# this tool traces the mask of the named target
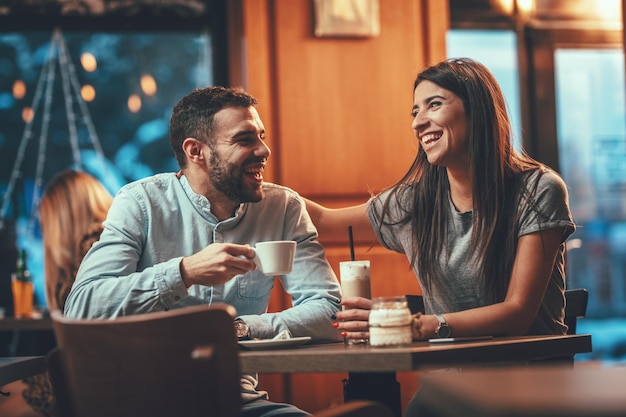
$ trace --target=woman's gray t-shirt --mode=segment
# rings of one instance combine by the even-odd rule
[[[567,328],[563,322],[565,275],[565,241],[575,230],[568,204],[568,194],[565,184],[561,178],[550,170],[541,176],[537,187],[531,195],[535,203],[535,209],[526,204],[517,227],[519,237],[528,234],[557,227],[564,227],[564,233],[544,299],[537,315],[527,334],[564,334]],[[459,213],[449,199],[451,217],[448,218],[448,241],[447,252],[439,256],[440,270],[447,271],[446,275],[434,280],[427,291],[415,268],[414,271],[424,292],[424,302],[426,314],[440,314],[465,310],[484,306],[488,304],[485,292],[480,284],[480,268],[470,257],[472,225],[472,211]],[[380,228],[380,215],[383,205],[392,190],[388,190],[369,200],[368,214],[379,241],[386,248],[411,256],[414,238],[410,223],[388,226],[401,216],[397,202],[392,197],[388,209],[386,223]],[[539,170],[531,174],[527,184],[533,184]],[[413,198],[408,191],[402,197],[408,199]]]

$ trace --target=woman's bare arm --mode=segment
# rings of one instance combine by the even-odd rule
[[[304,198],[307,209],[318,231],[321,240],[346,240],[348,235],[348,227],[352,226],[354,239],[361,241],[376,241],[376,237],[373,229],[367,214],[367,203],[358,205],[340,208],[329,208],[311,200]]]
[[[538,311],[544,296],[554,264],[563,233],[560,227],[530,234],[520,237],[516,256],[507,293],[504,301],[499,303],[444,315],[449,324],[454,336],[493,335],[521,335],[526,333]],[[421,338],[427,338],[435,337],[435,330],[438,324],[436,317],[429,315],[420,316],[417,327],[421,328]]]
[[[555,228],[520,237],[516,257],[507,294],[503,302],[458,312],[444,314],[455,336],[494,335],[520,335],[526,333],[537,313],[545,293],[563,233],[563,229]],[[357,298],[347,298],[341,302],[347,309],[337,313],[336,328],[351,338],[368,338],[369,300]],[[413,323],[413,339],[424,339],[436,337],[435,331],[439,321],[432,315],[419,315]]]

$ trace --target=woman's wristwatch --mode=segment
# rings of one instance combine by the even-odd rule
[[[435,315],[435,316],[439,322],[439,324],[436,330],[436,333],[437,337],[442,338],[446,338],[451,337],[451,330],[448,324],[443,315]]]

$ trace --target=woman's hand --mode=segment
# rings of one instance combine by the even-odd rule
[[[370,299],[359,297],[347,297],[342,299],[341,303],[343,310],[336,313],[336,320],[333,324],[333,327],[339,330],[342,336],[349,339],[369,339],[369,328],[368,321],[372,303]]]
[[[412,315],[412,320],[411,324],[412,336],[413,340],[423,340],[437,337],[436,330],[439,326],[439,322],[435,315],[426,315],[419,312],[416,314]],[[446,317],[450,316],[446,313]]]
[[[412,334],[412,339],[417,340],[426,339],[425,329],[423,328],[424,322],[423,324],[423,319],[424,315],[420,312],[412,316],[411,326]]]

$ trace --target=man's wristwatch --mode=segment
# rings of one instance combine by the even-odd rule
[[[436,330],[436,335],[440,338],[444,338],[451,337],[451,330],[447,322],[443,316],[441,315],[435,315],[435,316],[439,322],[439,324]]]
[[[248,326],[244,321],[240,319],[236,319],[234,322],[234,326],[236,331],[236,335],[239,341],[240,340],[248,340],[251,338],[250,335],[250,331]]]

